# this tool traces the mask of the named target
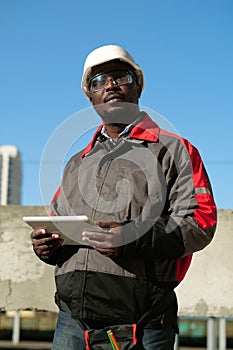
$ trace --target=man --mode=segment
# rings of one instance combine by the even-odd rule
[[[60,310],[53,343],[53,350],[76,349],[85,350],[84,329],[100,329],[109,326],[139,323],[142,328],[140,349],[172,350],[177,329],[177,304],[173,290],[185,276],[191,261],[192,253],[202,249],[212,240],[216,225],[216,209],[208,177],[198,151],[187,140],[163,130],[144,112],[140,111],[138,103],[144,84],[143,72],[126,50],[116,45],[108,45],[99,48],[90,53],[85,62],[82,80],[82,87],[91,104],[102,119],[102,123],[86,148],[71,158],[66,167],[61,185],[52,201],[52,215],[87,215],[102,228],[102,232],[83,232],[83,245],[75,246],[62,245],[59,234],[55,233],[47,237],[45,229],[38,228],[31,235],[35,253],[45,262],[56,265],[55,275],[57,288],[56,302]]]

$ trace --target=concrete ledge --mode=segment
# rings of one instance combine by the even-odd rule
[[[38,342],[22,341],[15,345],[11,343],[13,342],[11,341],[0,341],[0,349],[21,349],[28,350],[37,349],[42,350],[51,349],[52,347],[52,343],[48,342]]]
[[[22,216],[39,215],[46,215],[46,211],[44,207],[34,206],[0,206],[0,308],[5,310],[34,309],[52,311],[58,311],[54,301],[55,284],[54,283],[54,267],[46,265],[35,256],[32,250],[30,239],[30,229],[22,220]],[[233,317],[233,306],[232,299],[233,281],[232,277],[233,255],[233,241],[232,237],[233,233],[233,210],[218,210],[218,223],[217,232],[213,241],[209,246],[202,251],[194,254],[190,269],[185,279],[177,289],[180,316],[217,317]]]

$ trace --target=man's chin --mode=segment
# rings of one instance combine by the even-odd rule
[[[124,124],[129,124],[134,120],[135,120],[139,113],[139,108],[137,104],[127,103],[112,102],[110,103],[104,104],[96,106],[95,105],[96,112],[100,115],[102,119],[105,124],[113,124],[117,123]]]

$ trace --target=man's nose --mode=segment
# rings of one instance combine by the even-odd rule
[[[110,88],[111,89],[117,87],[118,87],[118,85],[116,81],[111,77],[109,77],[107,83],[106,89]]]

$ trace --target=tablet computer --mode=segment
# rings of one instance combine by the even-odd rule
[[[90,219],[84,215],[78,216],[27,216],[23,217],[24,222],[25,222],[33,229],[41,227],[45,227],[48,233],[59,233],[64,242],[63,244],[70,245],[87,245],[82,239],[82,232],[86,230],[91,231],[102,231],[102,229],[98,226]]]

